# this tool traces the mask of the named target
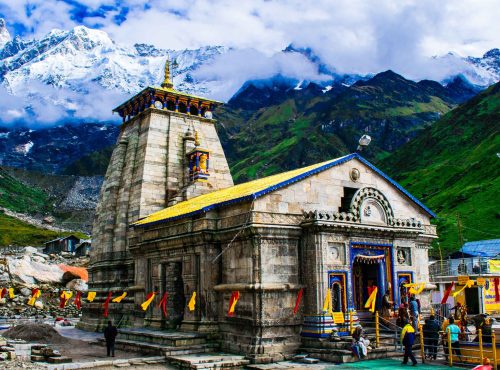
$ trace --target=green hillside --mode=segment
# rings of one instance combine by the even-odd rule
[[[498,207],[500,195],[500,82],[479,95],[445,115],[410,142],[379,163],[380,167],[398,180],[403,186],[437,213],[439,217],[436,221],[440,238],[440,244],[444,254],[456,250],[460,247],[460,239],[458,229],[458,223],[462,224],[462,236],[464,241],[500,238],[500,212]],[[435,247],[433,252],[436,256],[439,251]]]
[[[443,86],[431,81],[412,82],[391,71],[379,74],[367,81],[360,81],[349,87],[339,85],[324,93],[319,86],[312,84],[301,90],[278,91],[276,98],[274,89],[262,90],[260,96],[257,88],[249,86],[218,111],[218,131],[230,165],[233,177],[237,183],[337,157],[356,150],[358,138],[367,132],[374,140],[365,156],[372,160],[382,158],[416,136],[418,132],[455,107],[457,102]],[[267,98],[271,104],[263,106]],[[254,101],[256,108],[252,109]]]
[[[32,215],[41,214],[45,214],[52,211],[51,200],[48,194],[37,188],[28,186],[7,173],[4,169],[0,168],[0,207],[8,209],[20,213]],[[0,246],[17,245],[24,246],[28,245],[35,246],[41,245],[47,241],[63,235],[67,235],[70,233],[62,233],[36,227],[15,218],[6,215],[0,210]],[[74,234],[82,238],[87,237],[83,234],[79,233]]]
[[[64,175],[91,176],[100,175],[105,175],[107,168],[114,146],[109,146],[97,151],[91,153],[84,156],[72,163],[62,171],[63,176]]]
[[[42,213],[50,208],[49,196],[45,192],[37,188],[30,187],[21,182],[7,173],[4,169],[0,168],[0,207],[3,207],[19,213],[31,213],[29,214]]]
[[[44,242],[54,239],[58,237],[65,236],[72,234],[80,238],[89,238],[85,234],[77,232],[78,233],[62,233],[36,227],[4,214],[5,213],[0,212],[0,247],[12,245],[19,246],[42,246]]]

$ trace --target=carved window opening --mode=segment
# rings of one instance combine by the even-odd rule
[[[355,194],[358,190],[357,188],[345,187],[343,189],[343,196],[341,199],[341,205],[339,209],[339,212],[344,212],[346,213],[350,211],[351,203],[353,198]]]

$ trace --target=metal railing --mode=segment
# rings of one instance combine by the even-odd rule
[[[472,257],[468,258],[446,259],[434,261],[429,267],[429,273],[431,277],[447,276],[470,275],[479,275],[490,274],[489,258],[481,257]]]

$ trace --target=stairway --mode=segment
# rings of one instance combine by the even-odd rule
[[[194,369],[198,370],[219,369],[242,369],[251,362],[244,357],[245,356],[219,353],[208,353],[204,354],[199,354],[176,356],[167,356],[167,361],[171,364],[181,369]]]
[[[206,334],[202,333],[192,332],[164,331],[146,328],[124,328],[118,330],[118,334],[115,344],[115,348],[122,350],[140,352],[146,354],[171,356],[176,355],[186,355],[211,352],[217,349],[217,345],[214,343],[207,342]],[[104,343],[104,338],[99,340]]]
[[[302,345],[298,353],[307,353],[309,358],[315,358],[324,361],[339,363],[346,363],[360,361],[353,354],[351,349],[352,343],[352,336],[346,336],[337,341],[330,341],[325,339],[307,338],[302,338]],[[375,348],[375,328],[365,327],[365,337],[370,340],[372,349],[368,351],[367,357],[362,360],[373,359],[378,359],[398,356],[402,353],[396,350],[397,339],[394,332],[381,330],[380,335],[380,343],[378,348]]]

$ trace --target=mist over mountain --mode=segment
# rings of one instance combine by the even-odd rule
[[[220,46],[207,46],[192,50],[167,50],[144,44],[127,45],[115,43],[105,31],[78,26],[68,30],[53,30],[38,39],[27,40],[9,34],[4,20],[0,20],[0,108],[4,112],[0,119],[0,125],[18,126],[22,125],[34,128],[56,125],[66,122],[79,122],[119,120],[111,115],[111,109],[135,93],[150,85],[159,85],[163,78],[164,63],[168,56],[175,63],[173,67],[174,81],[177,90],[227,101],[248,81],[264,81],[281,76],[289,86],[299,88],[313,82],[327,91],[336,86],[344,85],[349,86],[360,80],[366,80],[380,71],[365,75],[354,73],[339,73],[328,61],[320,59],[311,48],[299,48],[289,45],[282,52],[269,56],[250,49],[238,50]],[[498,49],[491,49],[480,58],[462,57],[452,53],[430,59],[428,74],[439,76],[438,81],[444,85],[452,83],[458,76],[473,89],[483,88],[500,80],[500,53]]]

